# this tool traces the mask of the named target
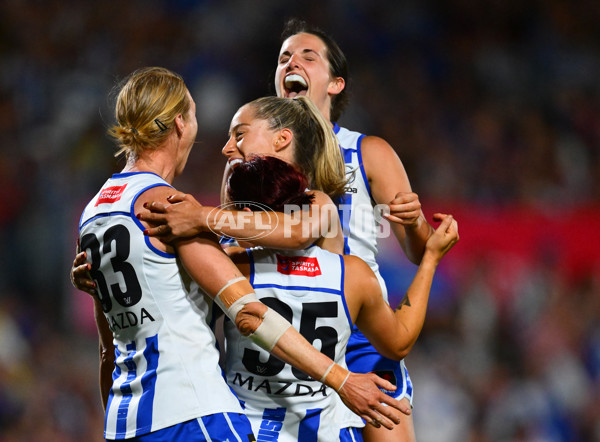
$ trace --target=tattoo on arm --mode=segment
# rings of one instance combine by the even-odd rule
[[[406,293],[403,298],[398,307],[397,306],[397,310],[401,310],[404,305],[405,307],[405,305],[409,307],[411,306],[410,301],[408,295],[408,293]]]

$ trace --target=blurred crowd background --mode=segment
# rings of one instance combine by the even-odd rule
[[[105,129],[113,122],[110,95],[117,82],[134,69],[149,65],[162,65],[183,74],[198,105],[199,137],[185,172],[174,184],[207,204],[217,204],[223,161],[220,153],[232,115],[243,102],[274,93],[272,83],[283,22],[294,15],[328,31],[349,57],[351,105],[339,123],[387,139],[397,151],[429,218],[438,211],[456,214],[462,239],[441,265],[432,294],[425,329],[406,362],[415,386],[414,417],[419,441],[600,441],[600,26],[600,3],[592,0],[383,1],[173,0],[84,1],[74,0],[0,0],[0,441],[101,441],[103,419],[97,384],[97,342],[89,298],[70,287],[69,276],[81,210],[108,176],[121,167]],[[380,259],[393,304],[401,298],[414,271],[391,239],[382,240]]]

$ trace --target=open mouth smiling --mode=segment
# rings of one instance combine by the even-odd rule
[[[298,74],[291,74],[286,76],[284,81],[285,95],[289,98],[293,98],[299,95],[306,95],[308,90],[308,86],[306,80]]]

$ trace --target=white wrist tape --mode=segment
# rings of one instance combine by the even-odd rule
[[[281,337],[292,325],[278,313],[272,309],[270,307],[262,317],[262,322],[253,334],[249,336],[252,340],[255,343],[264,349],[270,352],[275,346]]]
[[[336,364],[335,362],[332,362],[327,369],[323,375],[320,380],[321,383],[325,383],[327,377],[332,369]]]
[[[327,369],[320,380],[320,382],[334,389],[339,392],[347,380],[350,374],[348,370],[333,362]]]

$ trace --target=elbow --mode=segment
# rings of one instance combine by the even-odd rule
[[[390,359],[399,361],[405,358],[409,354],[413,347],[417,339],[409,339],[403,338],[394,342],[390,340],[386,340],[387,348],[378,350],[382,355]]]
[[[422,248],[415,250],[409,247],[405,246],[403,248],[406,258],[413,264],[418,266],[420,265],[423,258],[426,250],[425,245],[423,245]]]
[[[408,345],[401,345],[381,352],[384,356],[390,359],[399,361],[405,358],[410,352],[413,346],[412,344]]]
[[[412,349],[413,345],[408,345],[410,346],[405,346],[401,348],[397,349],[396,354],[394,359],[401,360],[405,358],[409,354]]]
[[[423,256],[424,255],[417,256],[410,254],[408,254],[407,258],[408,258],[410,262],[417,266],[419,266],[421,263]]]
[[[315,238],[306,231],[308,229],[303,228],[301,223],[297,225],[292,227],[289,239],[285,241],[287,247],[285,248],[292,250],[301,250],[306,248],[310,246],[315,242],[317,238]]]

